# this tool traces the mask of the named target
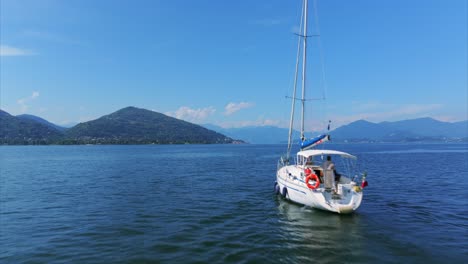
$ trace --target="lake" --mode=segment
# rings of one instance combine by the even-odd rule
[[[284,200],[273,192],[277,160],[285,151],[285,145],[155,145],[131,146],[0,146],[0,263],[301,263],[468,263],[468,144],[336,144],[329,147],[355,154],[361,165],[368,173],[369,186],[365,189],[363,203],[353,215],[338,215],[301,206]]]

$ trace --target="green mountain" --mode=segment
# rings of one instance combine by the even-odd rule
[[[200,126],[155,112],[143,109],[132,107],[128,107],[95,120],[79,124],[69,129],[65,133],[65,139],[64,144],[164,144],[191,144],[195,143],[208,144],[233,143],[234,140],[219,133],[212,131]]]
[[[206,125],[207,128],[151,111],[132,107],[128,107],[95,120],[79,124],[69,129],[58,128],[54,125],[39,117],[27,115],[13,116],[4,111],[0,110],[0,144],[14,144],[18,145],[37,144],[206,144],[235,143],[244,141],[263,144],[274,143],[283,143],[287,138],[287,129],[272,127],[249,127],[234,129],[225,129],[211,125]],[[374,123],[363,120],[359,120],[331,131],[332,140],[338,142],[346,141],[353,142],[412,142],[441,141],[468,142],[468,121],[451,123],[438,121],[430,118],[420,118],[418,119],[389,122]],[[294,140],[298,139],[298,132],[294,131]],[[240,139],[238,142],[232,138]]]
[[[148,110],[132,107],[128,107],[118,111],[89,122],[81,123],[67,130],[57,128],[52,124],[41,118],[29,115],[13,116],[4,111],[0,110],[0,144],[20,145],[37,144],[212,144],[237,143],[234,140],[221,134],[197,125]]]
[[[59,140],[63,137],[63,133],[55,128],[37,121],[26,118],[22,118],[13,116],[4,111],[0,110],[0,144],[50,144]]]

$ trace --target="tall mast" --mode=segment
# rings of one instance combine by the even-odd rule
[[[292,144],[292,137],[294,118],[295,107],[296,97],[297,85],[298,75],[299,65],[300,51],[301,37],[299,33],[297,48],[296,64],[295,69],[294,85],[292,97],[292,103],[290,121],[289,127],[288,142],[287,154],[286,157],[289,162],[291,148]],[[302,28],[303,19],[304,11],[304,3],[302,6],[300,24],[300,31]]]
[[[307,39],[307,22],[308,4],[308,0],[305,0],[304,5],[304,20],[303,41],[303,51],[302,72],[302,95],[301,99],[302,105],[301,126],[301,141],[305,141],[304,130],[304,123],[305,101],[305,97],[306,75],[306,61]]]

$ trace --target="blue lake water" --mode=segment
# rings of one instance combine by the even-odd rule
[[[277,160],[286,148],[282,145],[239,145],[105,146],[0,146],[0,263],[296,263],[468,263],[468,144],[348,144],[330,146],[357,155],[363,168],[367,170],[369,185],[365,190],[363,203],[355,214],[342,216],[312,209],[288,202],[273,194]]]

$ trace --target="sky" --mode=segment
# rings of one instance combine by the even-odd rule
[[[148,109],[199,124],[209,123],[225,127],[234,127],[270,125],[288,127],[293,83],[301,8],[302,0],[241,0],[235,1],[191,0],[99,0],[68,1],[64,0],[0,0],[0,108],[14,115],[33,114],[60,125],[89,121],[129,106]],[[363,0],[318,0],[309,2],[309,34],[321,36],[308,38],[307,99],[317,99],[325,96],[327,100],[309,100],[306,106],[306,130],[324,130],[329,119],[335,127],[361,119],[377,122],[429,117],[448,122],[468,120],[467,0],[403,0],[385,1]]]

